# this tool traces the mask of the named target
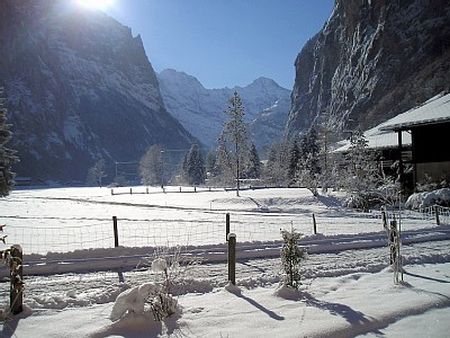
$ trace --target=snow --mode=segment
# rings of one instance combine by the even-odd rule
[[[408,197],[405,206],[411,209],[418,209],[423,208],[430,207],[436,204],[439,205],[450,206],[450,188],[443,188],[432,191],[428,192],[415,193]]]
[[[406,129],[418,125],[449,121],[450,119],[450,93],[445,95],[441,94],[434,97],[425,102],[421,105],[410,110],[391,119],[379,129],[386,130]]]
[[[448,311],[450,307],[450,230],[448,225],[435,226],[433,219],[412,211],[404,211],[402,256],[405,265],[404,284],[394,285],[392,272],[388,267],[388,248],[378,212],[358,213],[340,207],[341,195],[313,197],[306,189],[278,189],[244,190],[239,200],[232,191],[217,190],[194,193],[174,193],[179,187],[168,187],[166,194],[152,187],[149,194],[111,195],[108,188],[70,188],[23,190],[16,191],[0,202],[0,224],[6,223],[5,233],[14,235],[14,229],[41,229],[32,236],[42,235],[42,227],[54,232],[50,245],[57,246],[63,229],[70,228],[74,222],[82,229],[105,221],[108,229],[112,229],[111,214],[119,215],[119,228],[125,218],[133,226],[143,220],[164,224],[174,235],[188,228],[219,223],[218,242],[214,245],[208,232],[198,237],[198,244],[189,246],[187,253],[206,257],[203,263],[190,267],[171,289],[177,300],[180,310],[162,322],[155,322],[150,312],[145,310],[143,300],[161,279],[161,273],[153,265],[161,267],[165,264],[157,259],[152,261],[152,247],[113,247],[108,242],[102,250],[95,241],[95,248],[71,253],[67,246],[60,252],[42,256],[26,254],[30,249],[25,242],[25,312],[0,325],[0,336],[37,337],[165,337],[173,336],[204,337],[299,337],[351,337],[358,336],[371,337],[383,335],[391,337],[441,337],[449,333]],[[307,235],[299,243],[308,250],[308,257],[301,262],[301,284],[298,291],[281,286],[280,254],[281,242],[280,227],[290,229],[292,220],[295,229]],[[236,286],[227,282],[224,215],[231,210],[231,230],[237,238]],[[0,303],[7,303],[8,283],[0,283]],[[320,234],[312,235],[311,212],[316,214]],[[96,268],[103,264],[103,270],[92,272],[87,268],[76,270],[84,264]],[[246,233],[265,240],[242,241]],[[268,206],[269,212],[259,212],[257,204]],[[130,262],[127,269],[120,268],[122,260]],[[31,269],[40,269],[41,275],[30,274]],[[144,187],[133,187],[135,191],[145,191]],[[114,192],[127,192],[128,187]]]
[[[152,294],[156,293],[160,291],[159,287],[153,283],[146,283],[125,291],[120,294],[115,301],[111,311],[110,318],[112,321],[116,321],[120,319],[127,313],[144,314],[144,307],[146,299]]]
[[[156,272],[164,272],[167,268],[167,261],[163,258],[158,258],[154,260],[153,259],[151,266],[153,271]]]
[[[448,317],[450,290],[448,286],[450,279],[450,263],[425,265],[407,266],[404,285],[393,286],[392,273],[386,269],[374,274],[355,273],[337,277],[324,278],[307,281],[299,291],[292,291],[288,297],[281,297],[275,293],[277,289],[276,285],[251,289],[243,289],[239,294],[219,288],[205,294],[188,294],[180,296],[178,300],[183,310],[168,321],[156,323],[147,315],[129,314],[112,324],[108,317],[112,307],[111,303],[86,307],[68,309],[64,311],[31,312],[9,322],[9,327],[14,328],[14,333],[19,337],[107,337],[111,336],[144,337],[168,336],[213,337],[227,336],[232,337],[265,337],[269,335],[279,337],[297,337],[300,332],[302,336],[313,337],[349,337],[364,335],[368,337],[379,336],[380,332],[389,337],[393,334],[398,336],[409,337],[444,336],[450,328]],[[4,327],[4,333],[8,331],[8,327]],[[431,319],[433,324],[429,325]]]
[[[266,189],[242,191],[242,198],[237,198],[234,191],[198,189],[196,194],[184,187],[185,193],[179,193],[179,187],[167,187],[164,194],[160,188],[149,188],[149,194],[145,194],[145,187],[133,187],[133,194],[129,195],[129,188],[114,189],[114,196],[108,188],[71,188],[20,190],[15,191],[0,204],[0,224],[5,223],[9,243],[21,243],[26,254],[37,254],[48,255],[48,251],[59,254],[81,249],[92,257],[92,250],[112,249],[114,245],[112,216],[118,216],[119,245],[126,247],[189,246],[217,245],[225,243],[225,213],[231,213],[230,231],[236,234],[238,243],[249,242],[267,242],[280,240],[280,229],[289,228],[292,224],[297,231],[306,235],[312,234],[312,213],[316,218],[318,231],[325,236],[348,235],[379,232],[381,228],[380,212],[360,213],[342,208],[340,204],[343,197],[338,194],[316,198],[307,189]],[[423,216],[412,212],[405,220],[406,229],[415,230],[424,228]],[[424,227],[430,229],[434,226],[431,219]]]
[[[398,115],[364,132],[364,136],[368,142],[368,147],[377,149],[398,147],[398,134],[392,130],[420,124],[446,121],[450,120],[450,94],[444,95],[441,94],[427,101],[420,106]],[[350,144],[349,139],[338,143],[337,148],[333,151],[338,153],[348,151]],[[402,142],[403,146],[411,145],[412,141],[410,132],[402,131]]]

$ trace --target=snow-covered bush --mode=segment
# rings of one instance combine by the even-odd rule
[[[450,206],[450,188],[444,188],[438,189],[433,191],[417,193],[410,195],[405,204],[406,208],[413,209],[418,209],[428,207],[436,204],[443,206]]]
[[[181,278],[196,261],[190,260],[184,265],[180,264],[181,259],[180,248],[173,249],[175,250],[166,249],[157,252],[151,262],[151,270],[156,273],[156,283],[147,283],[125,291],[119,295],[113,307],[110,317],[112,321],[120,320],[125,314],[130,313],[143,314],[150,311],[156,321],[161,321],[177,312],[178,308],[178,304],[177,299],[173,297],[173,287],[179,282]]]
[[[421,183],[420,181],[417,185],[417,191],[420,192],[431,192],[431,191],[440,189],[445,188],[450,188],[450,184],[449,183],[445,177],[443,177],[439,180],[438,181],[432,178],[432,177],[425,173],[425,177]]]
[[[123,292],[118,296],[114,304],[110,316],[111,321],[116,321],[120,319],[127,313],[143,314],[145,310],[145,306],[147,298],[153,295],[157,294],[161,292],[161,287],[153,283],[146,283],[139,286],[134,287]]]
[[[299,287],[301,278],[300,271],[300,261],[304,258],[305,254],[303,249],[299,248],[298,244],[298,240],[301,238],[302,234],[297,232],[292,226],[291,231],[286,230],[282,230],[281,233],[283,242],[283,246],[281,250],[281,261],[283,270],[285,275],[284,277],[283,284],[290,287],[297,289]]]

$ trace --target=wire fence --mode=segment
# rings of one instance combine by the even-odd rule
[[[9,226],[6,231],[8,244],[20,244],[26,254],[45,254],[49,252],[57,253],[88,249],[114,248],[116,239],[121,247],[151,247],[194,246],[213,245],[226,243],[225,212],[216,213],[199,213],[189,219],[150,219],[134,220],[118,218],[116,233],[114,229],[112,219],[92,223],[82,222],[75,226],[65,225],[60,227],[32,226]],[[261,242],[276,241],[281,239],[280,230],[292,227],[306,235],[313,235],[313,223],[312,214],[266,213],[236,212],[231,214],[230,231],[236,234],[239,242]],[[374,211],[369,213],[347,212],[334,212],[319,213],[315,215],[318,233],[325,235],[338,235],[382,232],[382,212]],[[410,211],[402,211],[402,222],[407,228],[412,229],[436,226],[436,212],[438,212],[440,224],[450,224],[450,208],[439,207],[423,208],[420,212]],[[27,224],[34,223],[27,219]]]

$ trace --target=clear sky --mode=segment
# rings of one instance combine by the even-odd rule
[[[158,72],[166,68],[172,68],[196,76],[206,88],[217,88],[247,85],[260,76],[270,77],[285,88],[292,89],[295,76],[294,61],[305,42],[321,29],[331,13],[334,0],[114,0],[115,4],[105,11],[122,23],[132,28],[134,35],[141,34],[147,54],[154,68]]]

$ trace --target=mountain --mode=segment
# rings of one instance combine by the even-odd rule
[[[101,12],[87,10],[77,7],[73,1],[33,0],[2,0],[0,4],[0,77],[6,88],[9,118],[14,134],[12,147],[18,150],[20,161],[16,169],[18,175],[36,178],[60,180],[84,180],[88,168],[101,157],[107,161],[111,179],[114,161],[138,161],[150,144],[159,144],[169,148],[187,149],[194,139],[166,110],[161,96],[156,75],[146,55],[140,36],[133,37],[130,28],[124,26]]]
[[[213,148],[227,118],[224,112],[228,105],[228,100],[235,90],[239,93],[245,105],[246,121],[249,125],[249,129],[253,141],[258,148],[262,149],[274,140],[282,137],[284,130],[290,105],[290,91],[281,87],[273,80],[262,77],[257,79],[247,86],[230,88],[214,89],[206,89],[196,78],[185,73],[170,69],[167,69],[158,74],[162,97],[169,112],[180,121],[185,128],[208,148]]]
[[[367,129],[406,110],[411,108],[440,92],[450,90],[450,2],[446,0],[400,0],[392,1],[370,0],[336,0],[333,12],[321,31],[306,44],[296,59],[296,78],[292,94],[292,103],[286,132],[291,136],[304,132],[315,123],[330,119],[336,130],[358,128]]]

